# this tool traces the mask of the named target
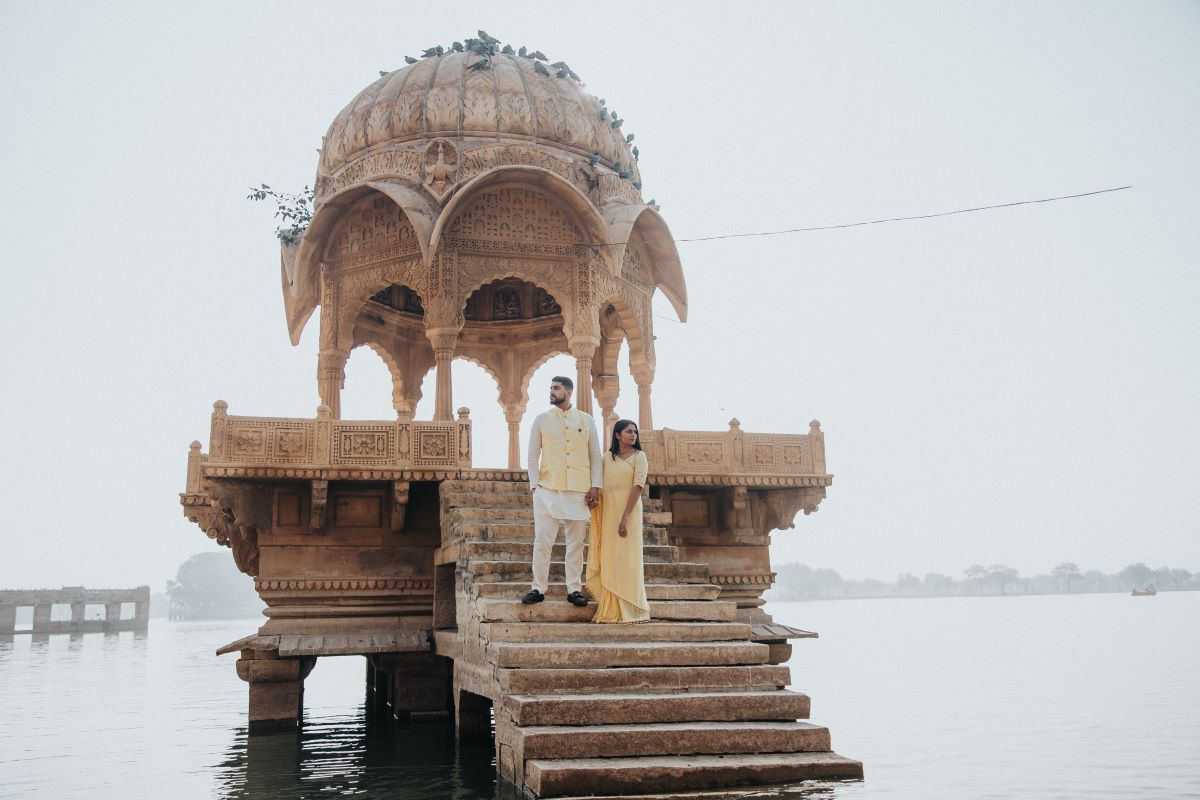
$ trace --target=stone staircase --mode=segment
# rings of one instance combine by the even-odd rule
[[[653,501],[644,501],[645,574],[652,621],[635,625],[590,624],[595,605],[580,609],[565,602],[561,544],[555,547],[546,602],[529,606],[520,604],[531,577],[532,523],[531,498],[525,482],[456,480],[441,483],[443,545],[436,558],[442,570],[454,564],[456,629],[436,631],[437,652],[453,657],[456,702],[463,691],[492,701],[498,767],[502,775],[533,797],[674,796],[718,789],[720,797],[734,797],[743,789],[818,779],[861,779],[862,764],[832,753],[828,729],[808,723],[809,697],[787,689],[789,668],[769,663],[769,646],[751,641],[751,625],[737,621],[735,602],[719,601],[720,588],[708,582],[707,565],[682,562],[667,538],[668,515]]]

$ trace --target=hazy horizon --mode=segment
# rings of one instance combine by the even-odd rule
[[[449,15],[432,6],[365,3],[341,11],[324,4],[0,3],[0,98],[8,125],[0,163],[0,221],[11,281],[0,302],[0,366],[7,378],[0,498],[5,509],[0,586],[161,585],[191,554],[218,548],[179,509],[188,442],[207,442],[211,402],[223,398],[232,414],[312,417],[316,404],[316,318],[293,348],[284,325],[272,208],[244,200],[251,184],[297,191],[314,180],[316,150],[332,118],[365,86],[428,46],[474,35],[477,28],[568,62],[636,135],[645,187],[678,238],[836,224],[1048,197],[1132,184],[1127,192],[943,218],[791,235],[679,244],[690,299],[687,324],[657,295],[654,419],[658,427],[723,431],[734,416],[748,432],[801,432],[820,419],[834,482],[818,512],[773,535],[772,563],[801,562],[860,578],[891,578],[901,572],[959,574],[973,563],[1009,565],[1028,575],[1067,560],[1111,574],[1132,563],[1200,570],[1194,495],[1200,482],[1200,273],[1200,198],[1200,5],[1186,2],[827,4],[614,3],[599,7],[463,3]],[[471,408],[477,466],[502,465],[508,448],[494,382],[472,363],[454,362],[454,404]],[[348,364],[343,416],[392,419],[387,369],[373,351],[357,349]],[[534,376],[526,423],[544,406],[543,386],[574,363],[559,356]],[[620,416],[637,417],[637,399],[623,358]],[[417,418],[432,416],[430,379]]]

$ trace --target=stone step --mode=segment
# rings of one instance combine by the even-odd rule
[[[508,695],[503,702],[504,712],[510,715],[518,726],[543,725],[583,726],[617,724],[713,721],[791,721],[808,718],[811,703],[806,695],[786,690],[773,690],[758,692],[630,693],[618,693],[561,695]]]
[[[586,623],[591,621],[596,609],[594,602],[584,607],[578,607],[558,599],[545,601],[537,604],[525,605],[518,600],[495,600],[481,599],[476,602],[482,622],[563,622]],[[734,601],[684,601],[650,601],[649,611],[652,620],[689,621],[735,621],[737,608]]]
[[[459,492],[441,495],[442,508],[446,509],[463,507],[474,508],[489,508],[493,509],[514,506],[532,508],[532,497],[528,492],[521,494],[510,492]]]
[[[439,487],[439,492],[442,497],[452,494],[473,493],[509,493],[531,495],[528,481],[502,481],[471,479],[444,480]]]
[[[829,780],[862,779],[862,763],[831,753],[789,753],[791,754],[662,756],[579,759],[531,759],[525,764],[525,785],[539,797],[594,796],[601,793],[624,794],[687,790],[699,790],[755,784],[768,785],[820,779]]]
[[[660,693],[671,692],[714,690],[762,691],[786,688],[790,680],[790,668],[774,665],[714,666],[616,667],[589,669],[496,669],[495,676],[500,688],[509,694],[531,694],[633,692],[643,691]]]
[[[532,522],[532,499],[526,496],[524,503],[510,501],[495,505],[487,503],[478,506],[454,503],[444,509],[444,516],[452,523],[458,521],[480,521],[485,522],[506,520]],[[666,512],[643,511],[643,525],[664,528],[671,524],[671,514]]]
[[[721,587],[714,584],[667,584],[647,583],[646,590],[648,599],[652,601],[687,600],[716,600],[720,595]],[[472,590],[477,597],[491,599],[520,599],[530,590],[530,583],[527,579],[522,581],[497,581],[474,583]],[[548,602],[565,599],[566,589],[564,582],[548,584],[546,596]]]
[[[499,521],[491,522],[469,521],[460,521],[450,524],[451,539],[465,541],[512,541],[532,543],[534,538],[532,521]],[[643,526],[643,544],[648,545],[669,545],[669,535],[665,528],[654,526]]]
[[[771,652],[768,645],[749,642],[607,642],[582,645],[576,642],[494,642],[487,645],[487,660],[498,668],[551,670],[602,669],[624,667],[671,667],[751,665],[757,666],[766,664]]]
[[[459,522],[471,521],[488,523],[495,522],[511,522],[532,524],[533,515],[531,505],[527,504],[523,506],[517,505],[500,508],[474,507],[454,507],[447,510],[443,515],[443,525],[452,526]]]
[[[524,759],[548,759],[666,755],[828,752],[831,748],[828,728],[794,720],[786,721],[698,722],[626,724],[578,727],[574,726],[530,726],[517,729],[522,738]]]
[[[648,583],[710,584],[707,564],[688,562],[665,563],[661,562],[645,562],[643,566],[644,579]],[[532,574],[532,561],[487,560],[470,559],[465,570],[477,581],[529,581]],[[552,582],[562,582],[564,578],[564,568],[562,562],[551,562],[548,579]]]
[[[572,622],[503,622],[481,623],[479,634],[490,642],[523,642],[534,643],[555,642],[584,647],[601,642],[667,642],[671,643],[723,641],[747,642],[752,633],[752,625],[736,622],[652,622],[609,625]]]
[[[462,541],[459,546],[460,557],[473,558],[492,561],[502,560],[531,562],[534,546],[532,542],[510,541]],[[674,562],[678,560],[678,547],[644,544],[642,550],[644,563],[655,562]],[[565,556],[566,544],[554,544],[551,560],[562,562]],[[588,550],[585,544],[585,555]]]

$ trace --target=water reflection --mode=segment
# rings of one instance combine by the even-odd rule
[[[248,736],[245,727],[237,729],[225,760],[217,766],[217,796],[231,800],[316,797],[334,795],[381,797],[405,799],[448,798],[455,800],[501,800],[512,793],[507,787],[496,787],[491,742],[456,743],[449,721],[398,724],[390,719],[370,720],[363,705],[348,715],[306,716],[302,729],[296,733]]]

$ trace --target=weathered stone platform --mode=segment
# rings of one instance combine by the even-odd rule
[[[146,586],[129,589],[90,589],[79,586],[56,589],[0,590],[0,635],[22,632],[31,634],[143,631],[148,628],[150,600],[150,588]],[[15,626],[18,607],[33,607],[32,628],[19,632]],[[87,605],[104,606],[104,616],[100,618],[86,619]],[[69,619],[53,620],[54,605],[69,607]],[[132,615],[123,617],[121,608],[128,603],[134,607]]]
[[[808,723],[809,697],[788,690],[789,669],[772,662],[770,646],[754,641],[754,625],[738,621],[736,602],[720,600],[720,587],[707,582],[707,564],[680,562],[677,548],[648,545],[660,558],[647,565],[652,622],[633,625],[597,625],[589,622],[594,606],[579,609],[564,602],[565,586],[554,584],[545,603],[523,607],[516,599],[527,590],[528,582],[503,580],[495,564],[513,565],[512,574],[530,575],[528,549],[513,548],[513,542],[532,543],[532,523],[513,520],[512,510],[530,506],[527,485],[523,482],[459,480],[441,484],[442,531],[446,532],[436,568],[455,570],[453,626],[434,633],[435,652],[453,658],[454,697],[461,724],[483,728],[487,706],[493,710],[498,764],[502,776],[540,797],[623,795],[826,779],[861,779],[862,764],[831,752],[828,729]],[[669,518],[658,502],[649,501],[644,519],[647,542],[666,541]],[[434,615],[449,624],[449,609],[438,608]]]

